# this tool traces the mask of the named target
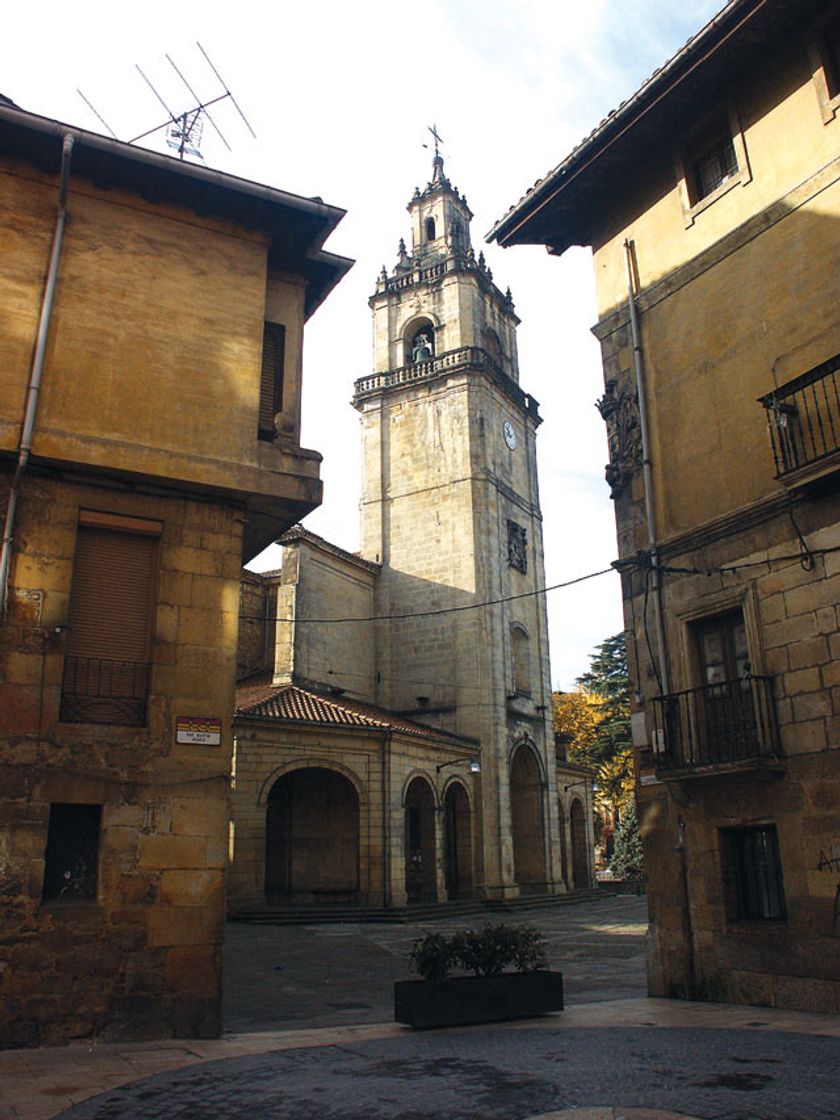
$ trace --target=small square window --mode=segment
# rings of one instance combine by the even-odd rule
[[[721,829],[721,848],[725,893],[729,920],[781,920],[787,917],[782,870],[776,825],[765,825],[756,827]]]
[[[692,167],[693,191],[695,202],[705,198],[737,173],[738,165],[733,142],[728,130],[725,126],[715,136],[694,155]]]
[[[736,185],[743,185],[751,180],[743,135],[734,109],[719,114],[694,131],[681,147],[676,160],[679,191],[687,227],[691,225],[699,213]]]
[[[68,901],[95,900],[97,891],[97,872],[101,814],[101,805],[91,804],[53,803],[50,808],[42,897],[42,901]]]

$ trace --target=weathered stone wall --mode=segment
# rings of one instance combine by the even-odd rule
[[[820,1010],[840,1010],[836,899],[840,874],[835,807],[840,789],[840,695],[837,678],[840,511],[836,475],[800,479],[786,487],[777,480],[766,411],[756,400],[840,353],[834,245],[840,213],[840,122],[821,117],[804,30],[801,39],[780,44],[756,72],[743,72],[732,93],[750,165],[743,175],[701,212],[686,214],[672,170],[678,146],[652,153],[644,183],[629,182],[594,255],[602,318],[595,330],[602,346],[606,393],[601,405],[610,437],[610,477],[615,499],[631,677],[639,697],[637,727],[640,820],[646,855],[651,923],[649,982],[651,994],[689,996]],[[664,780],[654,735],[655,697],[705,685],[698,649],[697,624],[735,610],[743,615],[751,674],[771,677],[783,764],[733,773],[707,766],[704,779]],[[771,920],[737,920],[727,899],[725,829],[776,826],[787,915]],[[626,299],[625,238],[633,242],[650,438],[654,525],[659,559],[665,656],[658,654],[655,576],[649,569],[638,407]],[[787,422],[818,425],[817,411],[831,407],[825,394]]]
[[[230,728],[236,644],[242,526],[233,508],[186,499],[119,493],[31,474],[27,477],[19,510],[10,615],[0,634],[0,744],[4,765],[0,774],[3,937],[0,949],[0,1040],[11,1045],[53,1042],[91,1035],[136,1038],[215,1035],[220,1028],[220,952],[229,809]],[[79,509],[103,509],[162,522],[153,628],[147,726],[135,728],[60,721],[59,712],[63,660]],[[96,899],[41,901],[50,803],[101,805]],[[180,745],[175,742],[175,716],[206,716],[221,719],[222,739],[220,746]]]
[[[349,553],[310,533],[297,529],[283,537],[284,553],[283,568],[277,579],[277,618],[274,670],[275,683],[298,683],[338,689],[363,700],[373,700],[376,689],[373,639],[374,587],[378,567]]]
[[[243,570],[241,578],[239,630],[237,650],[237,680],[261,671],[267,672],[273,670],[274,652],[272,637],[274,632],[274,619],[276,615],[276,590],[274,584],[273,573],[255,573]]]
[[[442,804],[445,790],[453,780],[451,768],[438,773],[436,765],[453,757],[453,747],[395,734],[341,731],[324,728],[274,728],[242,718],[237,721],[235,789],[233,795],[233,855],[228,884],[229,912],[265,907],[266,820],[268,796],[278,781],[300,769],[342,776],[352,786],[358,800],[358,895],[350,891],[332,892],[335,868],[325,863],[309,867],[308,893],[297,897],[298,902],[353,902],[373,906],[402,906],[406,901],[405,793],[410,780],[420,777],[434,793],[434,879],[437,899],[445,900]],[[458,778],[468,796],[471,817],[475,810],[475,778],[464,775]],[[469,880],[474,882],[474,868],[469,866]]]

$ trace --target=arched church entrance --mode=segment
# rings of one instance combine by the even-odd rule
[[[448,900],[471,897],[473,891],[471,819],[469,800],[464,787],[457,781],[450,784],[444,797],[444,860],[445,882]]]
[[[435,865],[435,800],[431,787],[425,779],[416,776],[409,784],[405,799],[405,863],[406,893],[408,902],[433,901],[437,900]]]
[[[568,851],[566,829],[566,815],[562,801],[558,801],[558,824],[560,844],[561,862],[561,877],[567,888],[570,888],[570,884],[568,860]]]
[[[541,775],[536,757],[529,745],[522,743],[516,748],[511,762],[510,781],[510,793],[515,876],[522,893],[533,893],[545,887],[546,877]]]
[[[313,767],[294,770],[278,779],[268,795],[266,813],[265,892],[267,902],[273,904],[289,903],[348,902],[357,901],[359,886],[359,804],[357,792],[349,780],[335,771]]]
[[[590,886],[586,828],[584,811],[581,801],[575,797],[572,803],[570,813],[570,822],[572,857],[572,883],[573,889],[582,889]]]

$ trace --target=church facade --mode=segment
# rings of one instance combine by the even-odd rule
[[[243,611],[255,646],[246,669],[260,663],[262,617],[275,618],[273,672],[242,681],[235,722],[236,778],[230,900],[233,911],[281,901],[350,901],[387,906],[468,896],[501,899],[591,885],[591,788],[577,768],[557,759],[553,734],[540,510],[536,466],[537,402],[519,386],[515,313],[510,292],[502,293],[470,241],[471,211],[436,154],[431,181],[410,200],[411,249],[401,242],[396,267],[381,272],[373,296],[374,370],[356,382],[353,403],[361,417],[363,464],[360,555],[349,554],[299,527],[285,535],[282,572],[248,579],[252,606]]]

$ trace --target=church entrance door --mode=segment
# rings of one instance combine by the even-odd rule
[[[473,889],[472,870],[471,818],[469,802],[466,792],[460,783],[454,782],[448,787],[444,800],[444,836],[445,880],[448,900],[471,897]]]
[[[435,805],[433,792],[428,782],[419,777],[412,780],[406,793],[405,806],[405,859],[406,893],[408,902],[437,901],[435,866]]]
[[[573,889],[583,889],[590,886],[585,817],[583,808],[580,800],[576,798],[572,803],[570,814],[570,828],[571,832]]]
[[[357,901],[359,886],[359,804],[356,790],[348,779],[331,770],[313,767],[295,770],[279,778],[269,793],[266,811],[265,892],[268,904],[304,904]]]
[[[541,775],[536,757],[528,745],[522,744],[515,749],[511,765],[510,782],[510,793],[515,876],[522,893],[534,893],[545,889],[546,878]]]

